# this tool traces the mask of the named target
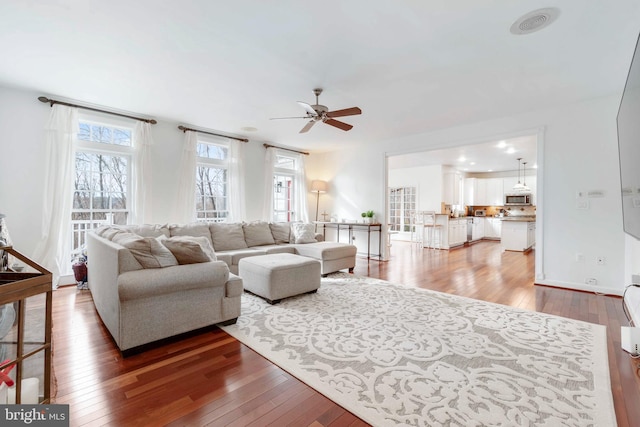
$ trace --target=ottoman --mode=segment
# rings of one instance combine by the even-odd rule
[[[287,253],[243,257],[238,263],[239,273],[243,280],[244,289],[261,297],[271,304],[278,303],[281,299],[305,293],[315,292],[320,286],[321,265],[318,260]]]

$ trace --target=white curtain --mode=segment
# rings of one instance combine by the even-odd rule
[[[134,224],[142,224],[150,222],[151,206],[151,190],[150,185],[152,181],[151,170],[151,148],[153,141],[151,134],[151,126],[148,122],[138,121],[135,128],[134,137],[135,150],[132,185],[133,193],[134,197],[132,201],[129,223]]]
[[[264,186],[264,204],[262,217],[264,221],[273,221],[273,193],[274,171],[276,159],[276,148],[270,147],[266,149],[265,163],[264,166],[265,171]]]
[[[293,210],[295,213],[295,220],[305,222],[309,222],[307,203],[306,176],[305,175],[305,160],[303,154],[298,154],[292,155],[287,152],[287,157],[292,157],[296,159],[296,169],[294,175],[294,192],[292,196],[294,204]],[[273,221],[273,193],[274,173],[277,160],[277,148],[270,147],[266,149],[265,166],[264,192],[265,196],[263,212],[263,220],[268,221]]]
[[[70,225],[72,205],[72,197],[75,155],[74,150],[74,140],[78,131],[78,123],[77,108],[56,104],[52,107],[45,129],[45,178],[42,220],[42,235],[34,253],[35,260],[51,272],[53,276],[53,285],[57,286],[60,276],[70,272],[71,262],[71,234]]]
[[[196,190],[196,160],[197,138],[197,133],[193,131],[186,131],[184,139],[182,156],[179,167],[178,174],[179,191],[174,214],[176,222],[183,223],[188,223],[196,220],[195,194]]]
[[[229,216],[226,222],[240,222],[246,220],[245,193],[244,168],[244,142],[233,140],[230,145],[229,166]]]
[[[297,220],[305,223],[309,222],[307,198],[306,174],[305,171],[305,155],[301,154],[296,154],[296,169],[295,176],[294,193],[293,197],[295,205],[294,212],[297,212]]]

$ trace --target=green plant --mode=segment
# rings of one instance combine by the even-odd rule
[[[370,218],[373,218],[374,216],[374,211],[372,210],[370,210],[366,212],[366,216]],[[364,212],[363,215],[364,217]]]
[[[362,212],[361,215],[362,219],[363,218],[367,217],[367,212]]]

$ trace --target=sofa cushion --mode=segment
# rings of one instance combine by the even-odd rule
[[[299,255],[319,260],[326,261],[352,257],[355,259],[357,250],[356,246],[344,243],[332,242],[320,242],[316,243],[295,245],[296,253]]]
[[[217,251],[224,251],[240,249],[245,249],[248,247],[245,241],[242,223],[210,223],[209,227],[214,249]]]
[[[269,226],[271,230],[272,235],[274,239],[276,244],[290,243],[291,237],[291,223],[287,222],[280,222],[278,223],[270,223]]]
[[[251,249],[259,249],[263,251],[267,254],[286,253],[294,254],[296,253],[294,245],[284,244],[278,245],[268,245],[257,247]]]
[[[143,237],[133,233],[123,232],[119,232],[113,236],[113,242],[127,248],[130,252],[143,268],[159,268],[178,265],[178,262],[172,253],[155,238],[151,237]]]
[[[244,239],[247,246],[250,247],[254,246],[271,245],[275,244],[275,241],[268,223],[263,221],[257,221],[243,224]]]
[[[209,241],[209,239],[203,236],[198,237],[186,236],[180,236],[166,237],[162,236],[158,239],[175,257],[180,265],[213,261],[217,260],[214,250]]]
[[[169,226],[170,236],[181,236],[202,237],[206,237],[213,246],[213,241],[212,241],[208,223],[200,222],[194,222],[187,224],[173,224]]]
[[[106,225],[98,228],[94,231],[96,235],[100,236],[108,240],[113,241],[113,237],[117,234],[123,232],[130,232],[122,226],[114,225]]]
[[[314,243],[318,241],[315,238],[315,224],[307,223],[295,223],[291,224],[294,241],[292,242],[298,244],[303,243]]]
[[[131,232],[137,234],[143,237],[156,237],[163,236],[170,237],[170,232],[168,224],[145,224],[143,225],[134,225],[125,227]]]

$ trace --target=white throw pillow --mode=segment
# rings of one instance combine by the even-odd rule
[[[113,236],[113,242],[121,245],[128,249],[140,264],[144,268],[161,268],[171,266],[178,265],[178,261],[169,249],[162,245],[154,237],[142,237],[132,233],[124,232],[120,232]]]
[[[315,224],[305,223],[292,223],[292,230],[294,239],[294,243],[314,243],[318,241],[315,238]]]

